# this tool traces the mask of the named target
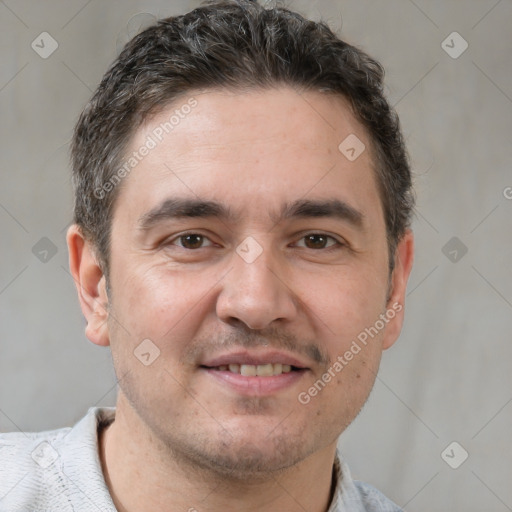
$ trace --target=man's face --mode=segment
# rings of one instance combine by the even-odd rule
[[[218,471],[254,472],[276,470],[295,464],[312,453],[333,446],[338,436],[359,412],[373,385],[383,346],[388,346],[387,333],[398,318],[391,319],[348,360],[344,356],[358,337],[392,307],[387,301],[389,278],[385,220],[371,161],[369,139],[342,99],[311,92],[300,95],[288,87],[268,91],[236,93],[212,90],[194,95],[198,104],[146,155],[123,181],[113,216],[110,267],[111,301],[108,331],[121,397],[151,436],[177,456]],[[187,101],[187,97],[164,110],[137,130],[127,156],[142,146],[153,132]],[[218,217],[212,209],[203,207],[190,216],[190,210],[172,208],[182,201],[219,203],[232,217]],[[337,147],[353,133],[367,148],[352,162]],[[317,393],[308,391],[329,369],[331,378],[316,387]],[[153,344],[161,351],[151,364],[142,364],[158,354]],[[328,210],[312,203],[325,203],[333,208]],[[345,364],[332,366],[341,356]]]

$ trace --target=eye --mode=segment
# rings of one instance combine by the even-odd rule
[[[319,249],[330,250],[343,247],[345,245],[337,240],[332,236],[322,233],[310,233],[303,236],[299,241],[304,241],[304,245],[296,244],[300,247],[304,247],[308,249],[319,250]],[[215,245],[206,236],[199,233],[191,233],[182,234],[170,240],[166,245],[176,245],[179,247],[189,250],[194,250],[212,246]],[[208,242],[205,246],[205,242]]]
[[[202,245],[205,240],[209,241],[209,246],[212,246],[213,244],[207,237],[201,234],[197,233],[185,233],[173,239],[168,242],[169,245],[177,245],[182,248],[191,250],[195,249],[199,249],[206,246]],[[177,240],[181,243],[176,243]]]
[[[312,233],[304,235],[301,239],[305,241],[305,247],[309,249],[315,249],[313,250],[324,249],[330,249],[336,246],[342,247],[344,245],[333,237],[322,233]],[[329,240],[333,242],[329,245],[327,245]]]

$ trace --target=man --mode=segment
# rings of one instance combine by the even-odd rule
[[[204,511],[390,511],[401,510],[370,485],[352,481],[349,469],[336,450],[338,437],[359,413],[374,383],[382,351],[395,343],[402,326],[406,285],[413,261],[413,238],[409,225],[413,202],[410,171],[397,117],[382,95],[383,68],[367,55],[337,38],[326,25],[311,22],[284,8],[267,9],[247,0],[207,4],[185,15],[162,20],[130,41],[105,76],[77,123],[72,145],[76,221],[67,234],[71,270],[87,325],[85,334],[95,345],[110,346],[120,389],[116,408],[92,408],[75,427],[37,434],[3,434],[0,472],[1,510]]]

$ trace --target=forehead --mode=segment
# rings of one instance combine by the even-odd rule
[[[302,149],[302,155],[313,151],[331,154],[338,151],[341,136],[357,133],[359,139],[367,139],[366,131],[352,114],[348,101],[343,96],[316,92],[300,92],[290,87],[283,86],[279,88],[259,89],[248,91],[235,91],[223,89],[212,89],[184,95],[149,119],[137,131],[131,146],[136,146],[149,136],[157,138],[157,144],[164,146],[172,141],[172,136],[179,137],[179,143],[174,146],[174,156],[184,156],[191,151],[228,152],[234,157],[237,153],[232,149],[236,145],[243,147],[245,151],[265,149],[270,152],[285,145]]]
[[[276,89],[247,91],[207,90],[183,96],[146,121],[135,133],[130,144],[127,158],[145,146],[152,146],[137,163],[123,182],[117,208],[126,207],[134,214],[175,194],[221,200],[230,203],[232,211],[242,213],[249,205],[257,203],[261,208],[253,210],[252,216],[262,216],[265,209],[276,211],[284,204],[309,195],[336,195],[342,199],[350,199],[362,210],[368,209],[367,201],[378,196],[370,150],[370,141],[365,130],[352,114],[347,100],[342,97],[314,92],[299,92],[289,87]],[[353,160],[352,146],[360,154]]]

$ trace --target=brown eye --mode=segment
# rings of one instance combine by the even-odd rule
[[[179,236],[170,242],[170,245],[177,245],[180,247],[191,250],[198,249],[206,247],[204,244],[206,240],[210,243],[207,245],[212,245],[208,238],[206,236],[196,233],[187,233]]]
[[[342,245],[332,237],[324,234],[309,234],[300,239],[305,241],[305,247],[309,249],[325,249],[333,246],[334,245]],[[327,246],[329,239],[334,242]]]
[[[196,249],[200,247],[201,246],[203,241],[203,237],[200,235],[193,234],[189,235],[185,235],[180,237],[180,241],[182,241],[182,243],[183,247],[191,249]]]

